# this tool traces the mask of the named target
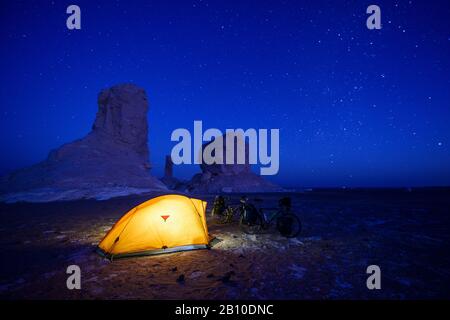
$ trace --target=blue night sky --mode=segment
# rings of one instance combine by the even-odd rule
[[[1,149],[0,174],[43,160],[50,150],[85,135],[90,130],[97,108],[96,100],[99,90],[118,83],[132,82],[146,89],[150,101],[149,122],[150,159],[154,167],[151,173],[162,176],[165,156],[176,143],[170,141],[171,132],[177,128],[193,129],[193,120],[202,120],[204,128],[280,128],[280,172],[269,179],[286,186],[399,186],[450,185],[450,3],[446,1],[226,1],[0,1],[0,50],[1,85],[0,142]],[[82,14],[82,30],[66,29],[66,7],[71,4],[80,5]],[[380,5],[383,30],[366,29],[366,7],[371,4]],[[194,165],[175,166],[175,175],[187,179],[200,170]]]

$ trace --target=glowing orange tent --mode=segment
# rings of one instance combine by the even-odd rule
[[[207,202],[180,195],[163,195],[144,202],[127,212],[112,228],[105,236],[98,246],[101,254],[111,259],[128,256],[149,255],[179,251],[205,248],[209,248],[209,238],[205,214]]]

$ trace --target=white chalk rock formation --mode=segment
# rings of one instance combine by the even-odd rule
[[[160,180],[170,189],[175,189],[179,188],[183,184],[181,181],[174,177],[173,172],[173,163],[170,155],[167,155],[165,159],[165,166],[164,175]]]
[[[70,200],[80,198],[106,198],[109,190],[112,196],[166,189],[165,185],[150,175],[147,114],[148,110],[148,103],[146,94],[144,90],[132,84],[121,84],[101,91],[98,97],[98,111],[91,132],[83,138],[64,145],[50,152],[47,159],[30,167],[18,170],[0,179],[0,200],[7,201],[35,201]]]
[[[187,191],[193,193],[245,193],[268,192],[276,192],[283,191],[283,189],[251,171],[251,166],[249,163],[249,148],[246,142],[244,151],[245,160],[243,164],[237,164],[238,145],[236,138],[234,147],[235,149],[234,156],[235,154],[234,164],[225,164],[227,143],[226,134],[222,137],[223,144],[222,163],[207,164],[203,163],[200,166],[202,172],[195,175],[188,184]],[[202,150],[204,149],[213,142],[203,143]],[[244,149],[244,144],[241,145]]]

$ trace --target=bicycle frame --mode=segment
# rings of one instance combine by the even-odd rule
[[[258,214],[262,221],[265,226],[269,225],[275,220],[279,217],[289,213],[289,208],[285,207],[277,208],[265,209],[265,210],[270,211],[271,215],[266,215],[263,208],[259,208],[259,210],[256,206],[247,203],[247,200],[243,201],[241,201],[241,203],[238,208],[240,216],[244,215],[245,210],[254,210]]]
[[[276,211],[274,212],[272,211],[269,217],[262,211],[262,210],[261,208],[260,212],[264,222],[267,224],[269,224],[273,222],[277,218],[280,216],[282,216],[285,212],[282,211],[284,210],[278,209],[272,209]]]

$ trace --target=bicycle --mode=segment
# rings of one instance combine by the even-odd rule
[[[217,223],[222,224],[227,224],[232,222],[233,221],[233,217],[236,210],[236,209],[229,205],[227,205],[225,198],[222,196],[216,196],[214,201],[213,206],[211,213],[212,216]]]
[[[289,238],[296,237],[301,232],[302,226],[300,219],[296,215],[291,212],[291,200],[288,196],[279,200],[279,206],[277,209],[273,209],[270,215],[265,214],[262,208],[258,209],[255,205],[249,203],[247,198],[241,198],[240,212],[241,211],[239,224],[242,231],[248,234],[254,234],[259,233],[263,230],[268,229],[273,222],[276,221],[276,228],[282,236]]]

